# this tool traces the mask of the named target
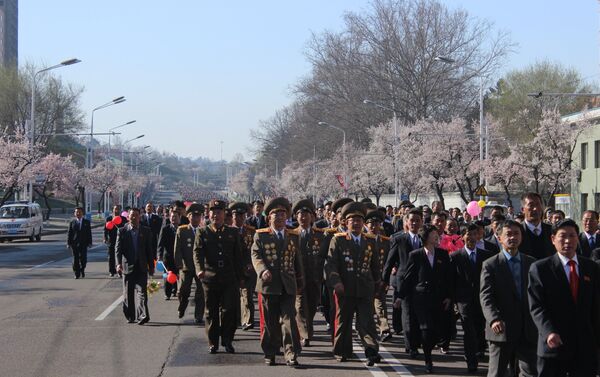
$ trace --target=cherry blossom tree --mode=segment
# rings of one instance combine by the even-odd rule
[[[100,194],[100,199],[97,203],[98,209],[101,210],[104,199],[104,194],[109,190],[113,191],[116,190],[118,180],[121,179],[121,173],[120,168],[108,160],[100,161],[94,168],[87,170],[86,174],[87,180],[86,187],[95,191]]]
[[[46,219],[50,219],[51,209],[49,198],[56,196],[61,196],[61,193],[65,193],[70,191],[71,177],[77,174],[78,168],[72,160],[70,156],[61,156],[57,154],[51,153],[42,158],[34,167],[33,170],[36,177],[36,183],[34,187],[35,192],[44,200],[45,205],[48,210],[46,214]]]
[[[41,157],[39,146],[30,146],[26,137],[22,132],[18,131],[13,135],[5,134],[0,135],[0,188],[4,192],[0,198],[0,206],[14,195],[16,191],[18,191],[34,178],[34,167]]]

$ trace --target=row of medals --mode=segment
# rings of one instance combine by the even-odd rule
[[[346,263],[346,269],[349,273],[350,272],[354,271],[353,262],[353,260],[351,256],[351,252],[348,250],[343,251],[344,260]],[[361,271],[366,272],[368,269],[369,258],[371,253],[371,249],[369,246],[368,249],[367,253],[365,253],[364,257]]]

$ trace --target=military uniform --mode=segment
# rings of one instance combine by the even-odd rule
[[[374,307],[377,318],[377,328],[380,335],[390,333],[390,328],[387,316],[387,305],[386,301],[387,292],[383,291],[379,291],[375,296],[374,301]],[[385,236],[367,234],[367,237],[373,237],[376,252],[378,257],[379,271],[379,276],[382,276],[383,270],[390,248],[390,238]]]
[[[179,299],[180,303],[178,308],[179,318],[182,318],[188,305],[192,282],[196,281],[196,287],[194,297],[195,307],[194,316],[197,323],[201,323],[203,317],[205,305],[204,295],[201,283],[197,276],[194,261],[193,249],[197,231],[190,224],[179,226],[176,233],[174,251],[175,263],[179,271],[180,276]]]
[[[362,234],[358,236],[360,240],[356,242],[352,233],[349,231],[345,233],[337,233],[331,241],[325,268],[330,288],[342,283],[344,291],[340,296],[334,291],[336,311],[333,347],[334,356],[341,361],[351,357],[353,353],[352,338],[352,324],[354,313],[356,313],[357,329],[365,350],[365,354],[369,360],[369,365],[379,361],[377,336],[375,324],[373,320],[374,308],[373,302],[375,290],[381,284],[379,261],[375,243],[373,239]],[[355,202],[346,204],[342,210],[343,217],[365,216],[364,204]]]
[[[194,247],[194,262],[197,274],[203,272],[202,282],[206,306],[206,332],[211,352],[213,347],[215,352],[221,337],[221,343],[229,353],[233,353],[231,346],[237,325],[237,307],[239,300],[239,290],[240,282],[243,281],[242,241],[236,229],[225,225],[217,228],[212,224],[199,230],[196,236]],[[225,203],[219,200],[210,200],[210,210],[225,209]]]
[[[243,272],[244,276],[244,287],[240,288],[240,301],[241,315],[240,317],[241,323],[253,327],[254,323],[254,314],[255,310],[254,299],[254,294],[256,285],[257,277],[252,264],[251,251],[256,230],[253,226],[246,224],[243,227],[238,229],[238,231],[242,239],[242,259],[244,266]]]
[[[301,351],[298,336],[298,330],[295,318],[295,303],[297,291],[303,289],[303,272],[302,259],[299,247],[299,239],[297,231],[285,228],[277,232],[270,227],[257,230],[252,248],[252,260],[257,276],[256,290],[258,294],[258,298],[260,318],[261,347],[264,353],[266,362],[270,365],[274,365],[275,356],[279,349],[283,340],[284,353],[287,363],[292,366],[297,365],[297,357]],[[271,212],[283,208],[288,214],[292,211],[286,198],[274,198],[267,204],[265,212],[268,217]],[[264,281],[263,276],[268,270],[272,277],[270,281]],[[279,237],[282,232],[283,238]]]

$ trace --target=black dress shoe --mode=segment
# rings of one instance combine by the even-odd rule
[[[217,352],[217,348],[218,350],[217,346],[216,346],[212,345],[214,346],[209,346],[209,353],[212,354],[216,354]]]
[[[247,323],[243,325],[242,328],[243,331],[247,331],[254,328],[254,324],[252,323]]]
[[[286,365],[294,368],[299,366],[299,364],[297,360],[295,359],[291,359],[286,361]]]
[[[266,357],[264,360],[266,365],[273,366],[275,365],[275,358],[274,356],[272,357]]]
[[[224,348],[227,353],[234,354],[235,352],[235,350],[231,343],[229,343],[224,345]]]
[[[85,278],[85,272],[83,269],[81,272],[81,277],[84,278]]]
[[[304,347],[310,347],[310,340],[306,339],[302,339],[301,342],[301,346]]]
[[[383,342],[390,340],[392,338],[392,334],[391,333],[386,331],[386,332],[381,333],[380,338],[382,343]]]
[[[74,278],[75,279],[79,279],[79,275],[75,275]]]
[[[204,321],[201,319],[195,319],[194,321],[196,325],[204,325]]]
[[[380,363],[381,361],[381,356],[377,354],[378,355],[375,355],[368,357],[366,364],[368,367],[372,366],[376,363]]]
[[[336,357],[336,361],[341,362],[345,362],[347,361],[347,357],[345,356],[337,356],[336,354],[335,359]]]
[[[427,362],[425,368],[427,373],[433,373],[433,363],[431,362]]]
[[[135,320],[131,319],[128,319],[128,323],[130,324],[135,323]]]
[[[170,296],[169,295],[165,295],[165,300],[168,300],[166,301],[170,300]]]
[[[180,319],[184,317],[184,311],[178,311],[178,318],[180,318]]]
[[[149,322],[150,318],[149,317],[145,317],[143,318],[138,321],[138,325],[144,325],[144,324]]]
[[[447,347],[440,347],[440,353],[443,354],[448,354],[449,352],[449,348]]]
[[[468,370],[469,375],[470,374],[476,374],[478,371],[478,366],[476,365],[469,365],[467,370]]]
[[[415,350],[411,350],[410,353],[410,358],[413,359],[417,359],[419,356],[419,351]]]

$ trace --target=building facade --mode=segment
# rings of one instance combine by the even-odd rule
[[[0,0],[0,66],[12,66],[16,67],[18,64],[18,0]]]

